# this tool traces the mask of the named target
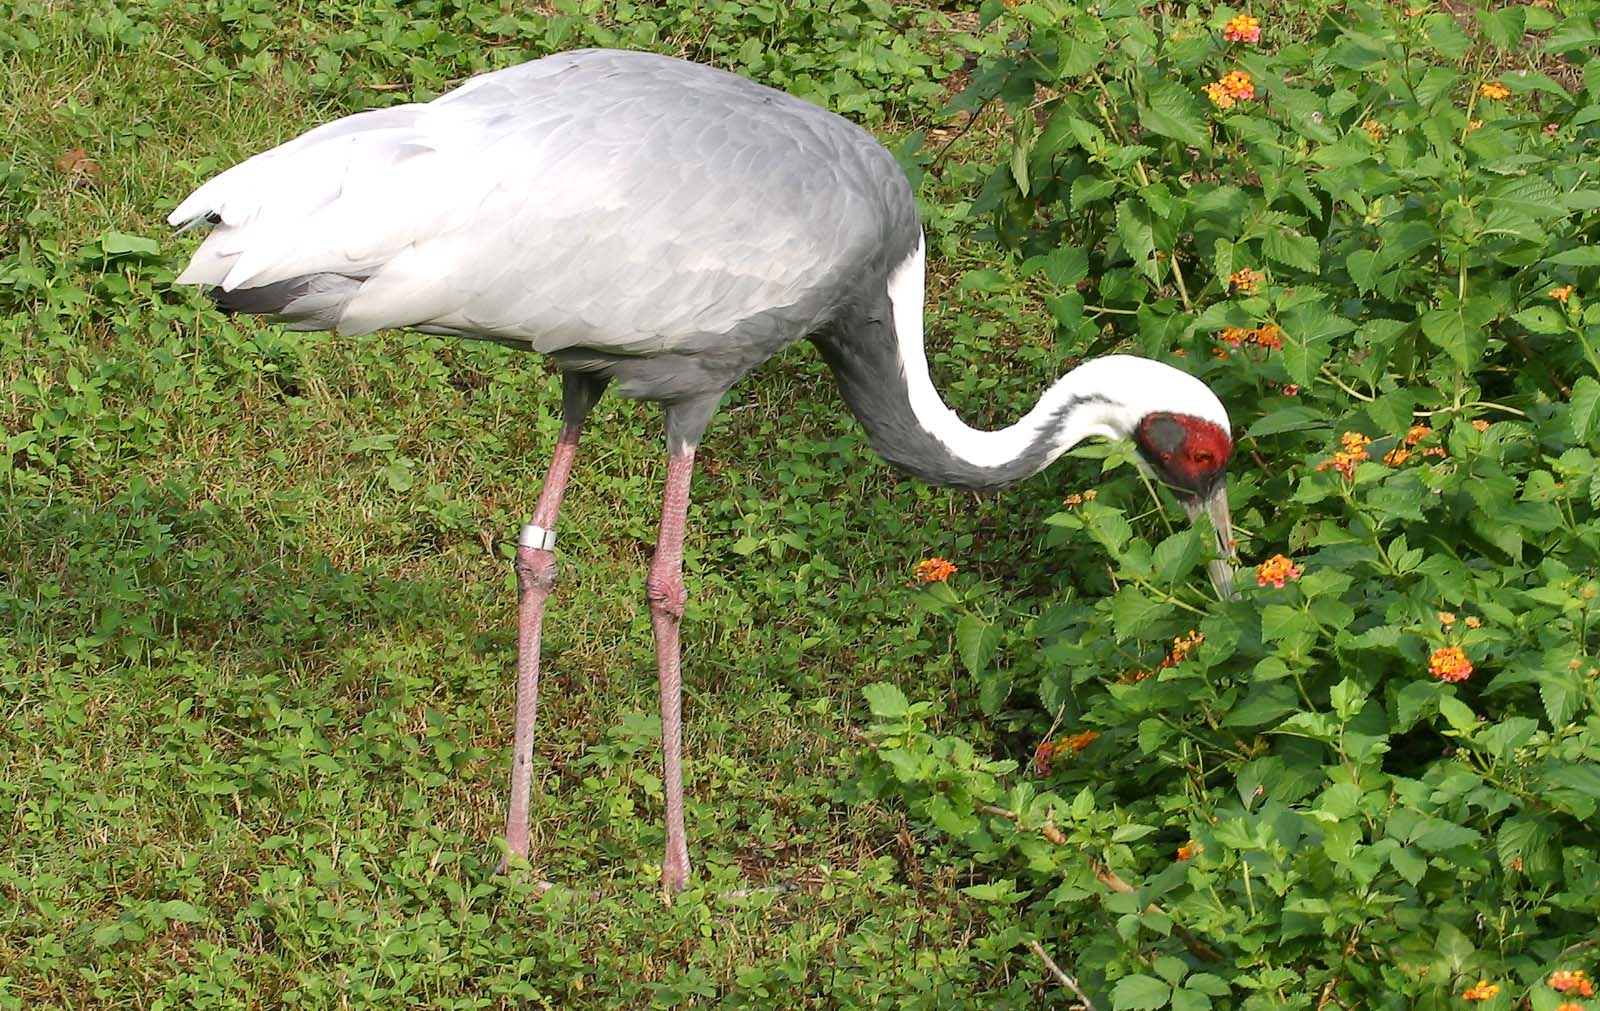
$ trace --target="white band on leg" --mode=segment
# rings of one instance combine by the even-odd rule
[[[519,541],[520,546],[534,549],[553,550],[556,540],[556,533],[554,529],[548,529],[530,523],[522,529]]]

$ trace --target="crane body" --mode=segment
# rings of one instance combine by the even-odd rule
[[[751,370],[800,339],[816,344],[877,453],[927,483],[992,490],[1034,473],[1086,438],[1132,438],[1148,468],[1173,488],[1191,517],[1207,511],[1225,556],[1230,544],[1223,471],[1232,448],[1226,411],[1204,383],[1168,365],[1123,354],[1095,359],[1064,375],[1017,424],[992,432],[972,429],[944,404],[931,383],[923,344],[924,246],[914,195],[894,157],[868,131],[816,105],[719,70],[648,53],[582,49],[482,75],[433,101],[348,115],[245,161],[203,184],[171,213],[173,225],[211,228],[178,282],[206,286],[225,311],[267,315],[291,328],[354,335],[392,326],[498,342],[551,356],[563,376],[563,425],[532,519],[519,538],[519,661],[507,839],[511,853],[528,856],[528,812],[543,610],[555,582],[554,527],[586,417],[605,390],[663,404],[668,460],[657,549],[647,581],[661,687],[668,836],[662,876],[669,889],[682,888],[689,871],[682,802],[680,624],[686,593],[680,569],[694,451],[723,395]],[[1228,594],[1233,571],[1220,556],[1210,569],[1219,593]]]

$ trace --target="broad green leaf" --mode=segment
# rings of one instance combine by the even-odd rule
[[[1044,276],[1051,284],[1064,288],[1074,286],[1088,275],[1088,257],[1085,251],[1080,248],[1072,246],[1060,246],[1044,257],[1041,265]]]
[[[1424,33],[1433,49],[1451,63],[1459,62],[1471,48],[1472,40],[1462,29],[1451,14],[1439,12],[1426,15],[1424,19]]]
[[[1574,438],[1578,443],[1587,444],[1593,437],[1600,419],[1600,381],[1588,376],[1582,376],[1574,384],[1569,404],[1569,425]]]
[[[129,255],[159,255],[160,245],[157,241],[143,237],[112,230],[102,234],[98,240],[102,251],[108,256]]]
[[[1267,231],[1262,240],[1262,252],[1265,257],[1290,267],[1314,273],[1319,269],[1320,255],[1316,240],[1287,227],[1281,227]]]
[[[1567,249],[1547,257],[1542,262],[1547,265],[1584,267],[1600,265],[1600,245],[1585,245]]]
[[[1542,334],[1556,334],[1564,332],[1567,328],[1563,315],[1555,309],[1547,306],[1535,306],[1516,313],[1511,318],[1532,332]]]
[[[1129,584],[1122,587],[1114,597],[1111,610],[1113,626],[1118,641],[1144,636],[1156,622],[1166,617],[1173,610],[1170,605],[1152,599],[1136,586]]]
[[[1389,861],[1397,873],[1412,885],[1416,885],[1426,871],[1427,867],[1427,860],[1410,849],[1406,848],[1396,848],[1389,853]]]
[[[1477,729],[1478,723],[1476,716],[1468,706],[1452,694],[1444,694],[1439,697],[1438,704],[1439,712],[1454,731],[1463,734],[1469,734]]]
[[[1509,50],[1520,47],[1526,20],[1525,11],[1521,6],[1491,10],[1481,10],[1477,12],[1478,23],[1486,38],[1496,47],[1503,50]]]
[[[885,719],[897,719],[905,716],[909,708],[909,701],[903,691],[897,686],[886,683],[873,683],[863,687],[862,692],[874,716]]]
[[[1117,204],[1116,211],[1117,233],[1129,255],[1138,269],[1153,281],[1160,278],[1160,266],[1155,259],[1154,235],[1147,206],[1141,200],[1125,199]]]
[[[1153,554],[1153,562],[1157,582],[1170,585],[1187,576],[1205,555],[1204,550],[1194,528],[1183,530],[1164,539],[1156,548]]]
[[[1151,976],[1137,974],[1123,977],[1115,983],[1112,993],[1112,1007],[1118,1011],[1156,1011],[1167,1006],[1171,997],[1171,987],[1161,980]]]
[[[1147,95],[1148,104],[1140,109],[1140,124],[1152,132],[1175,139],[1188,146],[1207,152],[1210,147],[1210,136],[1204,125],[1204,109],[1196,95],[1188,88],[1174,81],[1163,79],[1150,84]]]
[[[1292,405],[1272,412],[1257,420],[1247,431],[1246,436],[1252,438],[1288,432],[1325,428],[1328,423],[1326,415],[1322,412],[1315,409],[1299,405]]]
[[[1000,642],[1002,631],[999,625],[973,615],[965,615],[958,621],[955,635],[958,648],[963,664],[970,673],[977,675],[985,672]]]

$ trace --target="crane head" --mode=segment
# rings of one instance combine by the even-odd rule
[[[1135,444],[1141,456],[1160,480],[1172,489],[1193,522],[1203,512],[1209,517],[1217,538],[1218,556],[1207,564],[1210,577],[1220,598],[1226,600],[1232,597],[1233,565],[1236,556],[1226,489],[1225,471],[1233,446],[1230,434],[1213,421],[1189,415],[1155,411],[1141,419],[1133,433]]]

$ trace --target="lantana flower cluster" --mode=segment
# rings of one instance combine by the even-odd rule
[[[1341,438],[1342,450],[1335,452],[1333,458],[1319,463],[1315,469],[1318,473],[1331,469],[1336,470],[1347,479],[1352,479],[1356,465],[1371,458],[1366,449],[1372,442],[1370,437],[1358,432],[1344,432]]]
[[[1257,347],[1267,350],[1282,350],[1285,336],[1281,328],[1273,324],[1267,324],[1254,328],[1228,327],[1219,332],[1218,339],[1225,344],[1234,347]]]
[[[1177,849],[1176,859],[1181,862],[1189,861],[1198,854],[1204,852],[1204,846],[1199,842],[1191,838]]]
[[[918,584],[925,585],[930,583],[947,581],[951,575],[955,574],[959,569],[956,565],[942,558],[934,557],[918,562],[914,570],[914,576]]]
[[[1570,992],[1586,998],[1594,995],[1594,987],[1585,970],[1558,970],[1552,973],[1547,982],[1551,987],[1559,992],[1566,993]]]
[[[1462,994],[1463,999],[1470,1001],[1482,1001],[1491,999],[1500,992],[1501,986],[1480,978],[1477,984],[1468,988]]]
[[[1449,683],[1464,681],[1470,676],[1474,668],[1462,649],[1455,646],[1446,646],[1435,650],[1429,659],[1429,673],[1438,680]]]
[[[1223,37],[1225,41],[1255,43],[1259,42],[1261,35],[1261,29],[1259,19],[1253,16],[1241,14],[1234,17],[1227,22],[1223,30]]]
[[[1225,110],[1232,108],[1237,102],[1255,99],[1255,89],[1253,80],[1249,74],[1241,71],[1234,71],[1224,75],[1216,81],[1204,86],[1203,90],[1217,108]]]
[[[1119,683],[1126,683],[1142,681],[1161,671],[1175,666],[1181,662],[1196,648],[1204,642],[1204,634],[1196,630],[1191,630],[1187,635],[1174,638],[1172,648],[1159,664],[1151,670],[1130,672],[1119,679]]]
[[[1276,554],[1256,567],[1256,576],[1258,585],[1264,587],[1269,585],[1282,589],[1287,580],[1300,578],[1301,572],[1287,556]]]
[[[1489,100],[1500,100],[1510,96],[1510,90],[1504,85],[1498,82],[1486,82],[1479,86],[1479,95]]]
[[[1397,467],[1402,465],[1415,453],[1420,452],[1421,455],[1443,457],[1447,455],[1447,451],[1441,446],[1431,446],[1418,449],[1418,444],[1433,435],[1433,431],[1428,425],[1418,424],[1409,429],[1405,437],[1382,458],[1386,465]]]
[[[1046,740],[1036,747],[1033,758],[1033,763],[1036,773],[1042,776],[1048,774],[1055,759],[1062,756],[1071,757],[1080,753],[1090,744],[1100,736],[1098,731],[1086,730],[1079,733],[1064,735],[1053,740]]]

